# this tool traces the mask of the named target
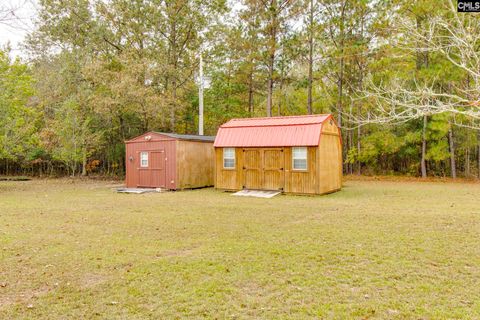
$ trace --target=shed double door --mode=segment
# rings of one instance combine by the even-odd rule
[[[244,189],[269,190],[283,190],[284,186],[284,153],[283,149],[273,148],[275,149],[244,149],[243,152],[244,164],[243,168],[244,174]]]
[[[148,167],[141,167],[140,162],[140,154],[137,158],[139,162],[138,165],[138,169],[139,173],[138,178],[138,187],[166,188],[166,171],[165,167],[166,159],[165,151],[163,149],[161,150],[148,151]]]

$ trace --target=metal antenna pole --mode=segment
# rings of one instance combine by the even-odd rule
[[[202,54],[200,54],[200,64],[199,69],[200,67],[199,74],[200,79],[199,90],[199,123],[198,134],[200,135],[204,135],[204,115],[203,94],[204,81],[203,76],[203,63]]]

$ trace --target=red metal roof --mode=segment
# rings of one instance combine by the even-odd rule
[[[214,144],[215,147],[272,147],[295,146],[314,146],[319,145],[322,123],[331,117],[330,113],[320,115],[296,116],[281,117],[253,118],[233,119],[224,124],[219,129]]]

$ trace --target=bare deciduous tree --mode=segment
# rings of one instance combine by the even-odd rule
[[[474,121],[467,124],[461,119],[480,120],[480,19],[474,15],[466,15],[458,14],[452,2],[448,1],[444,4],[447,10],[446,14],[432,18],[421,31],[414,27],[415,21],[405,18],[400,23],[404,37],[408,39],[409,46],[405,45],[406,50],[426,52],[434,52],[441,55],[449,62],[464,72],[470,79],[469,85],[465,87],[452,86],[449,91],[441,90],[435,84],[436,80],[429,83],[418,81],[409,82],[397,80],[385,85],[375,85],[371,81],[363,93],[361,99],[369,99],[375,105],[374,109],[365,116],[355,119],[359,125],[371,123],[401,123],[431,115],[443,113],[452,113],[453,124],[480,129],[480,122]],[[417,43],[418,47],[412,48],[410,43]],[[403,45],[401,40],[399,45]]]

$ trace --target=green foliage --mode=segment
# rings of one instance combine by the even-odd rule
[[[447,137],[450,126],[447,116],[448,115],[442,114],[433,116],[429,121],[427,134],[428,138],[428,145],[429,147],[426,156],[427,159],[435,161],[442,161],[448,159],[450,155],[448,141]]]
[[[404,144],[402,137],[397,137],[393,132],[387,131],[379,131],[371,134],[362,140],[362,147],[361,152],[358,153],[356,161],[360,161],[374,166],[377,161],[381,158],[387,157],[394,154],[399,151]]]
[[[0,158],[16,161],[24,160],[30,152],[38,146],[37,127],[38,112],[32,105],[31,100],[34,94],[33,85],[34,81],[27,65],[21,63],[18,59],[12,61],[9,56],[9,51],[0,50]]]
[[[169,1],[151,0],[140,1],[118,0],[107,1],[87,0],[40,0],[37,29],[28,36],[27,46],[31,59],[27,65],[8,59],[8,51],[0,54],[0,159],[8,159],[22,165],[31,160],[43,159],[53,166],[62,166],[73,174],[97,159],[96,172],[121,175],[123,169],[125,140],[149,130],[196,134],[198,125],[198,58],[201,53],[205,63],[204,73],[211,79],[209,88],[205,89],[205,134],[215,135],[219,125],[233,117],[265,116],[268,97],[272,97],[271,110],[273,115],[307,114],[308,91],[312,93],[312,113],[334,113],[343,128],[345,171],[351,173],[354,166],[370,173],[397,173],[417,175],[422,161],[422,142],[426,144],[425,161],[429,173],[443,174],[450,160],[449,129],[453,130],[454,159],[466,170],[474,161],[478,139],[476,132],[464,127],[452,126],[451,114],[428,116],[427,129],[423,129],[422,115],[405,123],[402,118],[394,125],[363,125],[357,133],[358,118],[366,118],[378,108],[378,102],[368,94],[372,87],[400,82],[408,91],[425,84],[440,92],[450,94],[473,85],[475,81],[460,67],[439,52],[426,51],[418,41],[399,28],[399,21],[408,21],[416,31],[427,32],[428,22],[434,19],[450,21],[454,14],[434,0],[410,1],[343,0],[337,1],[239,0],[229,1],[173,0]],[[466,116],[457,116],[455,120],[469,125],[477,122]],[[465,16],[466,22],[478,22],[473,15]],[[385,102],[383,108],[399,107],[394,103]],[[478,98],[472,87],[470,101]]]

